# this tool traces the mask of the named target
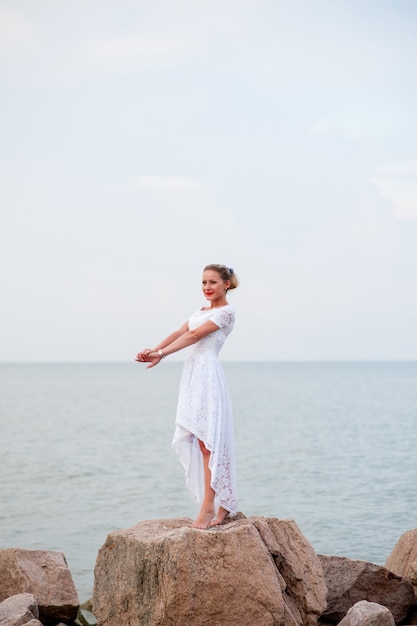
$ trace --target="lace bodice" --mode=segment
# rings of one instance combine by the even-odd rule
[[[227,337],[233,329],[235,321],[235,313],[231,305],[224,305],[226,306],[209,309],[199,309],[193,313],[188,322],[189,329],[193,330],[209,320],[213,322],[219,327],[218,330],[205,336],[195,344],[192,349],[192,354],[196,355],[202,353],[206,354],[212,351],[217,357]]]

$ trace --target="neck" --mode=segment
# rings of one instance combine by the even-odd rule
[[[210,308],[216,308],[224,306],[228,304],[228,303],[225,297],[215,301],[211,301]]]

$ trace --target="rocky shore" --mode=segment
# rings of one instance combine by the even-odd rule
[[[0,550],[0,626],[145,626],[400,626],[417,625],[417,529],[408,531],[401,536],[383,567],[368,562],[336,556],[318,555],[293,521],[258,516],[247,518],[241,514],[222,526],[205,531],[191,529],[191,519],[184,518],[144,521],[131,528],[110,533],[97,555],[93,599],[81,607],[64,554],[58,552],[12,548]]]

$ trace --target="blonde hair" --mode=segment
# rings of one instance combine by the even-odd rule
[[[229,289],[234,289],[238,287],[239,281],[237,276],[233,269],[221,264],[210,264],[205,267],[203,271],[210,270],[217,272],[219,274],[223,281],[230,281],[230,285]]]

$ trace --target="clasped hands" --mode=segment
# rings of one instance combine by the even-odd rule
[[[152,349],[145,349],[140,352],[136,355],[135,361],[140,362],[146,362],[150,364],[145,369],[151,368],[158,364],[162,359],[159,353]]]

